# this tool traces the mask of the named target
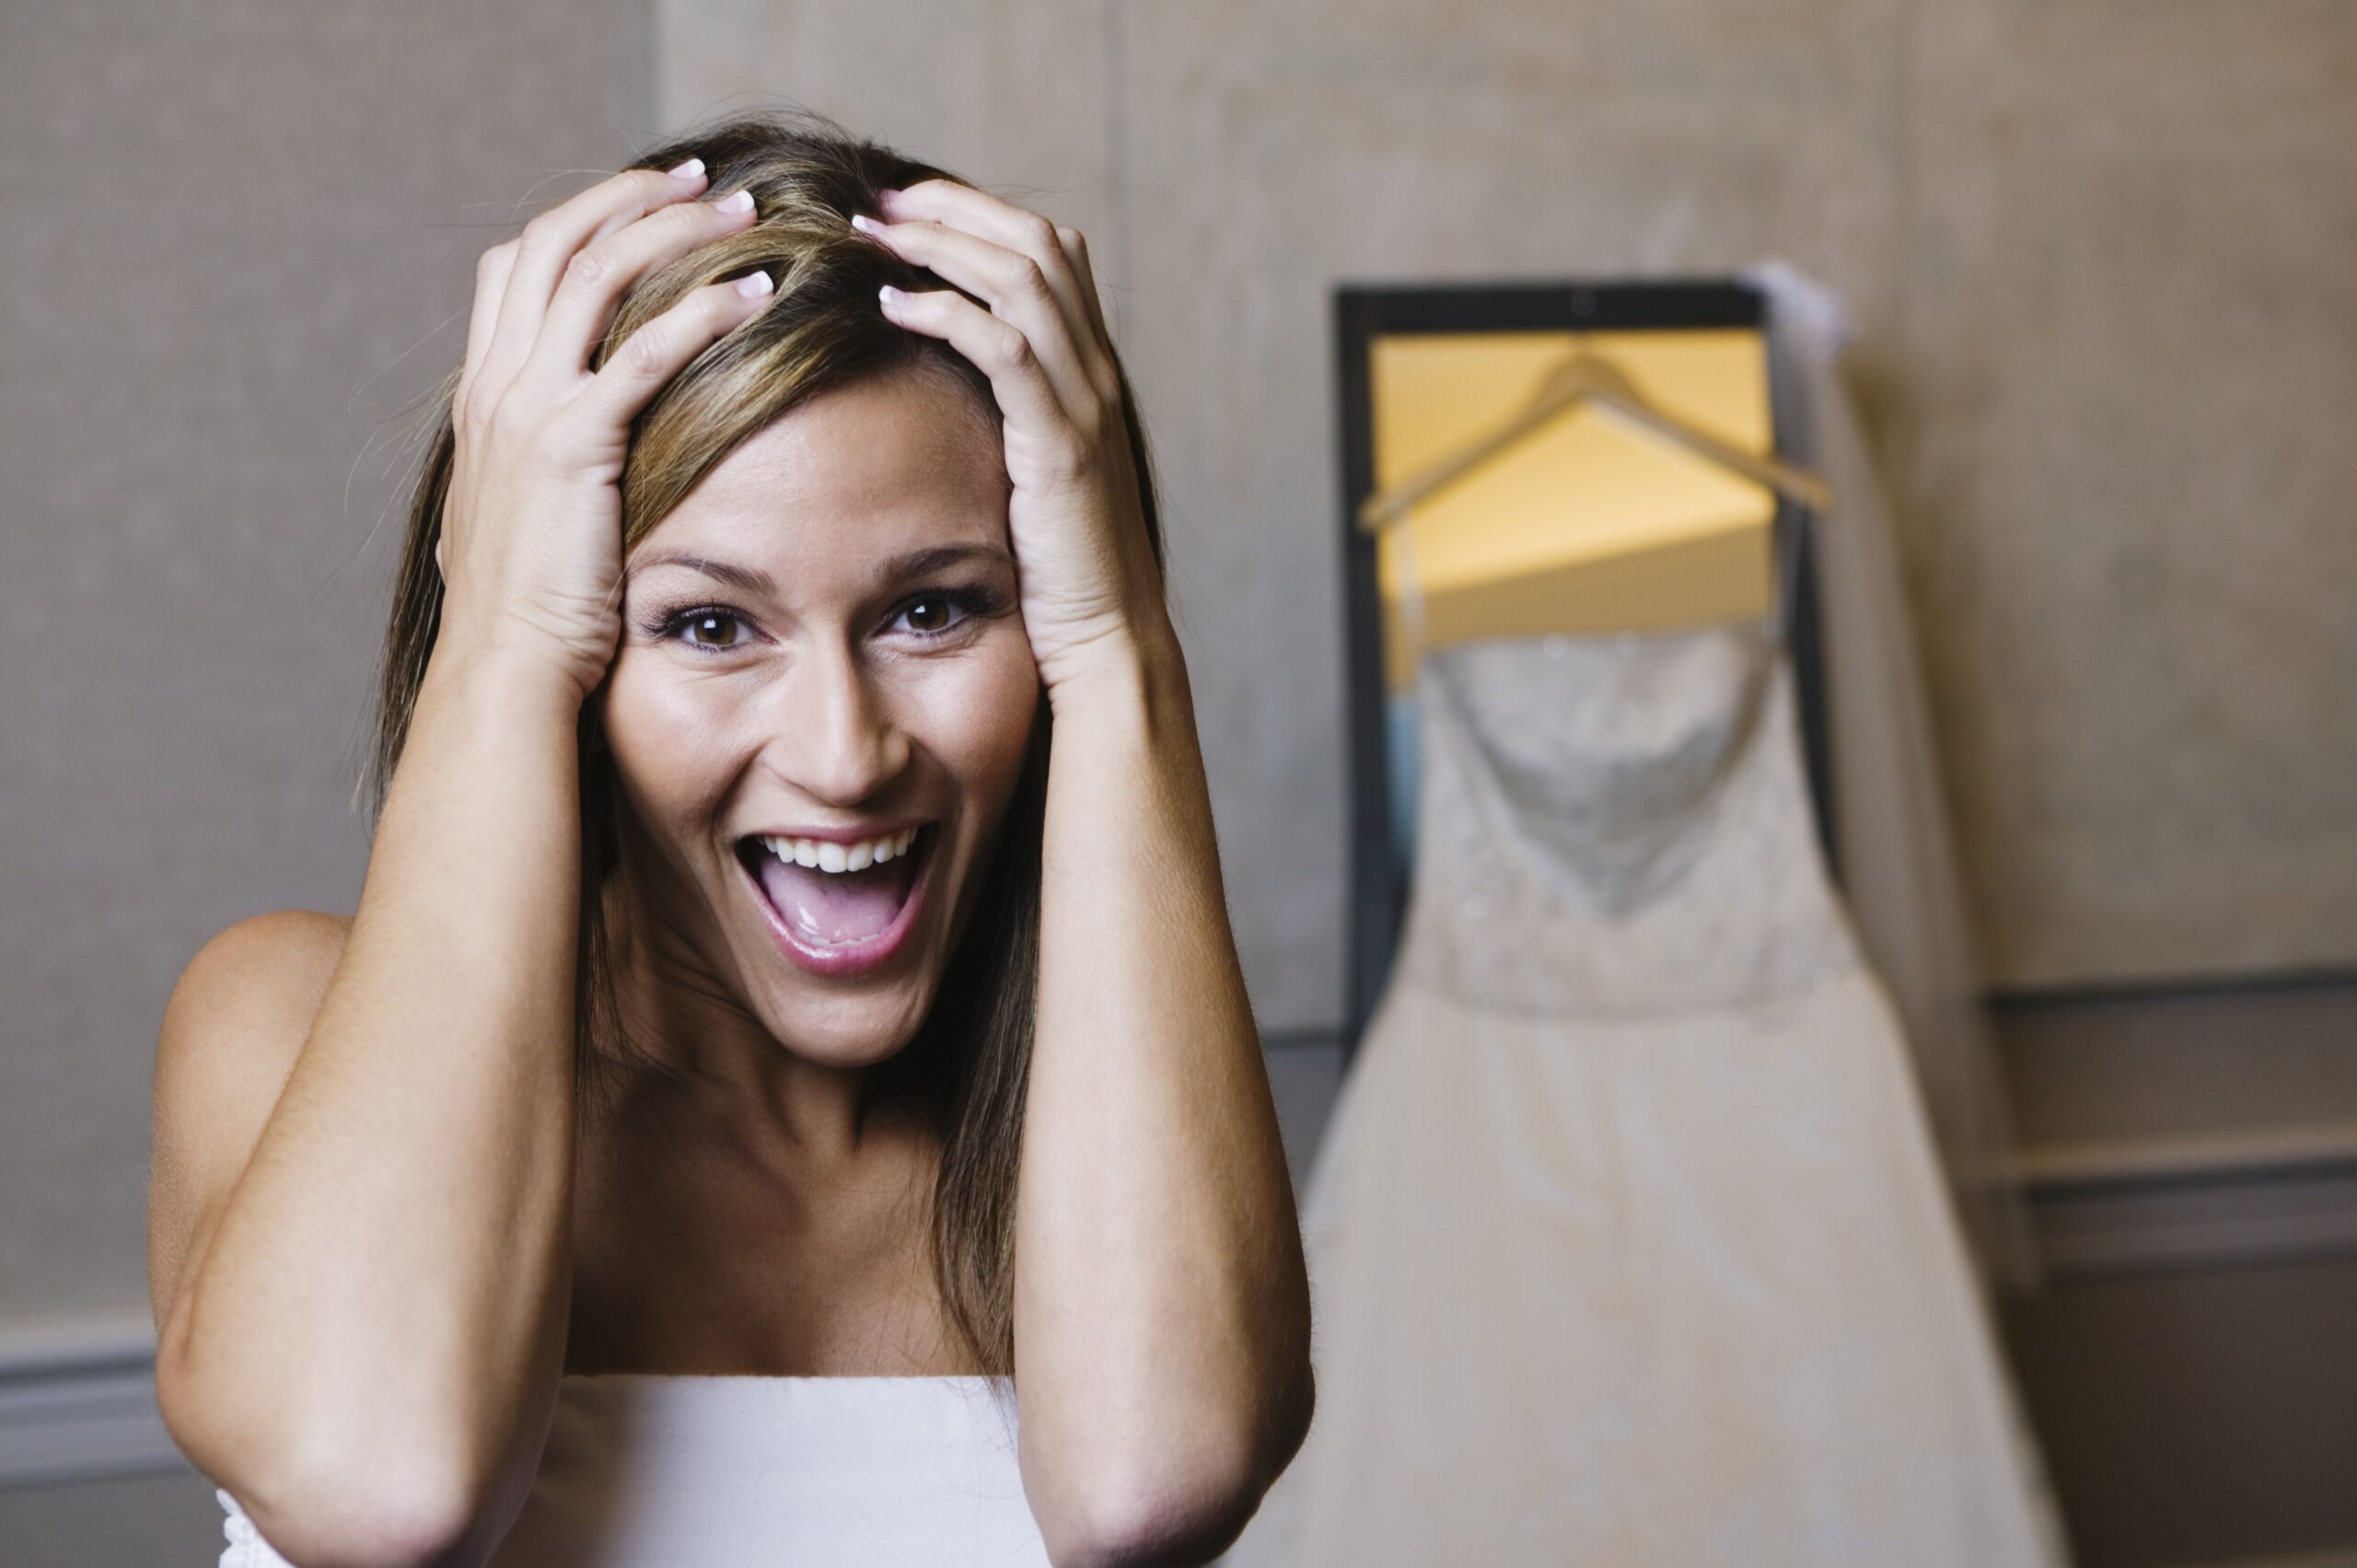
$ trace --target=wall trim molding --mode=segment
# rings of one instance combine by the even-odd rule
[[[172,1441],[157,1409],[154,1380],[155,1333],[145,1310],[134,1313],[0,1326],[0,1490],[101,1480],[192,1469]]]
[[[2027,1011],[2066,1006],[2089,1006],[2278,994],[2285,993],[2357,988],[2357,968],[2338,964],[2199,975],[2143,976],[2001,984],[1984,987],[1982,994],[1992,1012]]]
[[[2267,1175],[2357,1163],[2357,1122],[2334,1122],[2049,1145],[2022,1151],[2014,1161],[2016,1176],[2034,1186],[2059,1188],[2111,1183]]]
[[[2036,1225],[2042,1271],[2056,1281],[2168,1270],[2242,1267],[2357,1255],[2357,1123],[2327,1123],[2303,1127],[2056,1146],[2022,1152],[2014,1163]]]

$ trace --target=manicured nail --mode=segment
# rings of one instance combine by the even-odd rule
[[[692,179],[701,174],[704,168],[703,161],[699,157],[693,157],[668,171],[671,177],[681,179]]]
[[[880,286],[878,293],[881,304],[888,310],[893,309],[904,303],[907,297],[905,293],[893,285],[888,284]]]
[[[757,271],[739,280],[737,285],[737,291],[740,295],[749,298],[757,298],[771,293],[774,286],[773,281],[765,271]]]
[[[717,211],[733,215],[742,214],[753,210],[754,201],[749,190],[741,189],[712,203]]]
[[[883,234],[884,226],[864,214],[853,214],[849,220],[852,226],[865,233],[879,237]]]

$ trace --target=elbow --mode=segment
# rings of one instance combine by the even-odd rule
[[[157,1405],[168,1432],[196,1469],[232,1496],[266,1543],[295,1568],[465,1568],[474,1516],[466,1489],[442,1468],[403,1464],[361,1434],[346,1434],[338,1442],[285,1442],[224,1423],[227,1411],[252,1405],[250,1400],[231,1400],[207,1390],[179,1358],[165,1353],[157,1359]]]
[[[1119,1469],[1103,1466],[1097,1474],[1069,1491],[1064,1507],[1040,1512],[1039,1521],[1051,1561],[1060,1568],[1178,1568],[1207,1563],[1235,1543],[1306,1436],[1314,1403],[1309,1371],[1305,1362],[1295,1383],[1260,1411],[1258,1429],[1187,1439],[1170,1431],[1157,1433],[1150,1449]]]
[[[241,1465],[237,1476],[216,1477],[268,1546],[294,1568],[471,1568],[481,1558],[468,1554],[470,1533],[465,1510],[453,1505],[447,1489],[407,1484],[374,1462],[358,1474],[348,1465],[332,1471]]]
[[[438,1494],[421,1493],[403,1494],[372,1475],[363,1486],[343,1486],[331,1481],[306,1481],[259,1493],[251,1501],[229,1488],[264,1540],[294,1568],[463,1568],[481,1560],[464,1553],[469,1536],[463,1515],[446,1506]]]
[[[1206,1563],[1234,1542],[1258,1505],[1260,1490],[1229,1474],[1180,1474],[1168,1466],[1132,1485],[1103,1484],[1091,1489],[1085,1502],[1056,1516],[1042,1516],[1039,1521],[1050,1561],[1059,1568],[1172,1568]]]

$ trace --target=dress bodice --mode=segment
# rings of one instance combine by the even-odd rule
[[[1040,1568],[1048,1560],[1016,1469],[1012,1382],[986,1376],[756,1376],[631,1374],[563,1376],[540,1466],[527,1501],[491,1562],[491,1568],[760,1568],[771,1564]],[[219,1491],[228,1542],[219,1568],[284,1568],[226,1490]]]
[[[1414,888],[1399,962],[1406,978],[1497,1010],[1614,1016],[1730,1005],[1805,988],[1858,962],[1847,923],[1826,889],[1798,759],[1789,668],[1767,626],[1747,624],[1656,633],[1483,640],[1429,651],[1419,664],[1420,749]]]

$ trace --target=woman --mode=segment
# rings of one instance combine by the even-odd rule
[[[1303,1437],[1310,1412],[1306,1283],[1271,1098],[1227,923],[1186,674],[1165,606],[1151,470],[1079,235],[812,117],[758,115],[684,134],[483,254],[467,344],[417,490],[386,650],[373,854],[354,917],[283,911],[234,924],[195,956],[169,1004],[159,1043],[151,1259],[162,1414],[230,1511],[231,1561],[354,1563],[909,1561],[1202,1562],[1232,1540]],[[1014,1444],[976,1394],[1013,1385]]]

